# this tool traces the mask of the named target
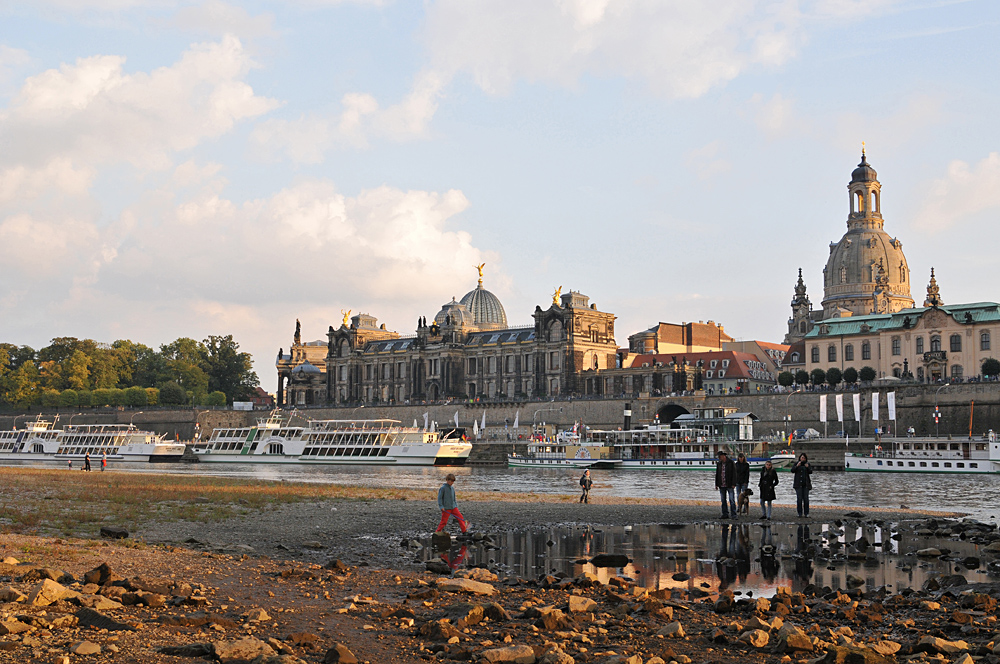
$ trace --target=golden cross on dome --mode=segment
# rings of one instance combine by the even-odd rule
[[[865,145],[865,141],[862,141],[862,154],[865,155],[865,149],[866,151]]]

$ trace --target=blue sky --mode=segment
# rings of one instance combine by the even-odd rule
[[[252,354],[265,389],[274,390],[273,356],[289,344],[297,317],[307,339],[320,339],[345,310],[369,312],[402,334],[475,285],[474,265],[486,261],[485,285],[502,298],[512,324],[529,324],[535,304],[547,305],[554,287],[583,291],[602,309],[618,314],[618,341],[659,321],[716,320],[734,337],[781,341],[798,266],[818,306],[828,244],[843,235],[849,202],[845,188],[864,141],[882,183],[886,231],[903,241],[918,303],[933,264],[946,302],[998,301],[995,219],[1000,205],[998,56],[1000,5],[987,1],[802,0],[797,2],[588,0],[187,2],[163,0],[53,0],[0,6],[0,338],[37,347],[58,335],[163,343],[177,337],[232,333]]]

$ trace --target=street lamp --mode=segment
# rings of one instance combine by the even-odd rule
[[[553,411],[557,411],[561,413],[563,411],[562,407],[553,407],[549,408],[542,408],[535,410],[532,419],[532,434],[534,435],[536,427],[536,419],[539,412]]]
[[[132,428],[134,419],[136,415],[143,414],[144,411],[139,411],[134,413],[130,419],[130,422],[129,427]],[[72,418],[71,416],[71,420],[72,422]]]
[[[786,442],[788,438],[788,428],[790,427],[791,417],[790,413],[788,412],[789,400],[792,395],[802,392],[804,390],[800,388],[790,393],[786,397],[786,405],[785,410],[786,414],[784,418],[785,420],[785,434],[784,438]]]
[[[69,426],[72,426],[72,422],[75,417],[80,415],[83,413],[78,413],[80,412],[76,413],[70,417]]]
[[[935,395],[935,428],[936,426],[935,438],[939,438],[939,420],[940,418],[938,408],[938,395],[941,390],[950,386],[950,383],[946,383],[937,388]]]

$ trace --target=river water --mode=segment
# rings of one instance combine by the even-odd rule
[[[252,464],[158,464],[129,466],[129,471],[191,474],[374,487],[438,489],[446,473],[453,472],[458,476],[457,490],[569,494],[578,493],[580,470],[479,467],[299,466]],[[995,519],[1000,513],[1000,475],[877,474],[873,473],[814,472],[810,503],[814,506],[829,505],[866,508],[897,508],[904,506],[919,510],[950,511],[965,513],[982,520]],[[686,500],[719,500],[711,471],[632,470],[591,470],[594,483],[592,496],[662,498]],[[779,473],[776,502],[795,505],[795,497],[789,473]],[[751,477],[752,485],[757,481],[754,472]],[[751,508],[758,507],[752,497]]]

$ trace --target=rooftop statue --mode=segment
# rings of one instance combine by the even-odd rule
[[[553,298],[552,302],[554,306],[559,304],[559,299],[562,290],[562,286],[558,286],[560,287],[556,288],[553,294]]]
[[[352,310],[341,310],[343,317],[343,324],[345,327],[349,327],[349,321],[350,315]]]

